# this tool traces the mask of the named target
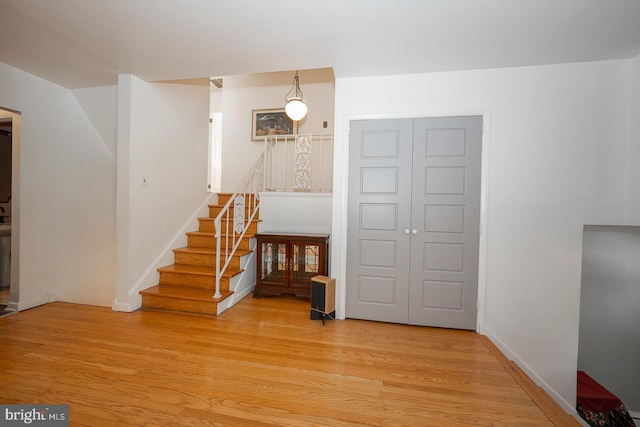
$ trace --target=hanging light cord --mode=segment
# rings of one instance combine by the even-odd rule
[[[290,90],[285,96],[285,101],[287,102],[292,98],[296,98],[303,99],[303,93],[301,90],[299,86],[299,80],[298,73],[297,70],[294,77],[294,81]],[[293,96],[290,96],[292,92],[293,92]]]

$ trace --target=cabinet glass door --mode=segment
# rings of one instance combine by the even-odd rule
[[[284,284],[286,279],[287,265],[287,247],[286,243],[275,243],[269,242],[262,244],[262,263],[261,270],[263,283],[272,282]]]
[[[301,242],[302,243],[292,243],[293,258],[292,281],[292,286],[298,286],[309,287],[311,282],[311,278],[319,274],[320,262],[320,247],[316,244],[309,244]]]

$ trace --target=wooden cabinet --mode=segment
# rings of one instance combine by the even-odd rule
[[[317,275],[328,275],[328,254],[329,234],[307,234],[303,235],[282,233],[260,233],[256,235],[257,241],[257,275],[254,296],[270,295],[293,294],[299,297],[310,297],[311,278]]]

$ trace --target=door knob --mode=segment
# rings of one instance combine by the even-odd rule
[[[408,228],[404,230],[404,233],[407,235],[411,234],[410,233],[410,231]]]
[[[413,229],[411,232],[411,234],[416,235],[418,234],[418,230],[417,229]]]

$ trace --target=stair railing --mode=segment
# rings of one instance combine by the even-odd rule
[[[264,183],[263,187],[265,191],[331,193],[333,176],[333,150],[334,138],[333,134],[299,134],[295,135],[265,136],[265,148]]]
[[[216,243],[216,278],[214,299],[221,298],[220,282],[224,273],[258,211],[259,205],[259,192],[263,190],[264,152],[254,164],[245,178],[214,220]],[[231,211],[233,205],[233,216]],[[222,244],[224,238],[224,247]]]

